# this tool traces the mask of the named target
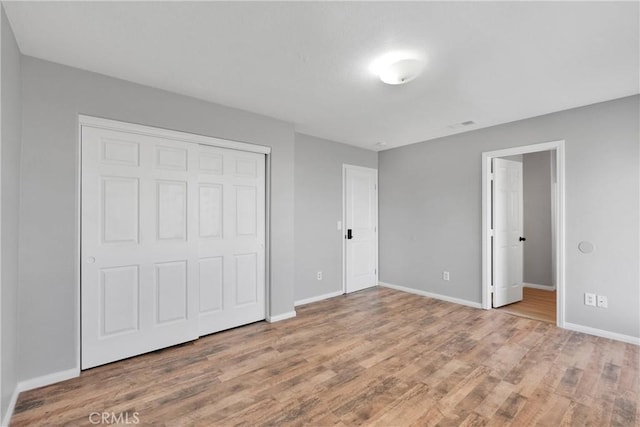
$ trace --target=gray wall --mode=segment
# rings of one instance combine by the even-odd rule
[[[294,134],[293,125],[262,116],[32,58],[22,57],[23,133],[20,244],[20,327],[19,331],[20,379],[27,379],[77,367],[76,341],[79,335],[77,316],[76,250],[78,206],[78,140],[77,115],[84,114],[264,145],[272,146],[271,199],[271,314],[276,315],[293,311],[294,179]]]
[[[342,290],[342,231],[337,230],[337,221],[342,220],[342,164],[348,164],[373,168],[377,168],[378,153],[302,134],[295,134],[295,300],[297,301]],[[323,280],[317,281],[317,271],[323,271]]]
[[[1,13],[1,89],[1,138],[0,142],[1,176],[0,202],[1,210],[1,298],[1,356],[0,379],[1,377],[0,422],[4,416],[18,379],[16,374],[18,313],[17,309],[18,287],[18,220],[21,126],[20,67],[20,53],[3,8],[0,5]]]
[[[503,148],[564,139],[566,148],[566,321],[573,323],[636,337],[640,337],[639,236],[639,95],[620,99],[415,144],[382,152],[379,157],[380,233],[380,281],[477,302],[481,300],[481,152]],[[591,292],[608,296],[609,309],[594,308],[583,305],[583,292]],[[577,245],[582,239],[595,243],[596,251],[588,255],[578,252]],[[451,281],[440,280],[443,269],[451,272]]]
[[[534,153],[523,154],[523,169],[524,235],[527,239],[524,244],[523,257],[524,261],[523,270],[524,282],[552,287],[553,283],[552,271],[551,192],[551,157],[549,151]]]

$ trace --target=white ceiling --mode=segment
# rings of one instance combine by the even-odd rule
[[[639,93],[639,2],[598,2],[347,2],[3,2],[22,53],[28,55],[274,117],[294,123],[297,131],[375,150],[377,141],[387,142],[385,149],[506,122]],[[403,86],[386,86],[368,71],[369,64],[380,55],[396,49],[411,50],[428,59],[425,72],[415,80]],[[451,129],[449,125],[469,120],[478,124],[462,129]]]

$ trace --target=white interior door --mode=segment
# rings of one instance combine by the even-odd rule
[[[493,307],[498,307],[522,300],[523,294],[522,286],[523,278],[523,176],[522,162],[507,159],[495,158],[493,162],[493,170],[494,174],[493,189],[493,280],[494,289],[493,296]]]
[[[198,263],[199,299],[199,336],[265,319],[265,156],[259,154],[199,145],[198,205],[199,213],[199,259]]]
[[[200,335],[265,319],[264,238],[264,155],[226,149],[215,149],[196,144],[132,133],[82,126],[82,232],[81,246],[82,368],[85,369],[195,339]]]
[[[377,221],[377,170],[367,168],[345,165],[344,169],[345,217],[344,225],[345,235],[345,291],[349,293],[377,285],[377,262],[378,244]]]

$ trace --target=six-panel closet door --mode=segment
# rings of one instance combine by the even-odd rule
[[[188,341],[205,334],[265,319],[264,249],[265,237],[265,155],[214,147],[126,132],[82,126],[82,146],[81,310],[82,328],[82,365],[84,369]]]
[[[198,188],[199,230],[198,238],[199,336],[265,319],[265,166],[264,155],[200,145],[198,150],[199,160]]]

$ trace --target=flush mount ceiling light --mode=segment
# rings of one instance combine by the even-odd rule
[[[409,52],[392,52],[379,58],[371,64],[370,68],[371,72],[378,76],[382,82],[392,85],[397,85],[406,83],[416,78],[422,71],[424,67],[425,61],[417,55]]]

